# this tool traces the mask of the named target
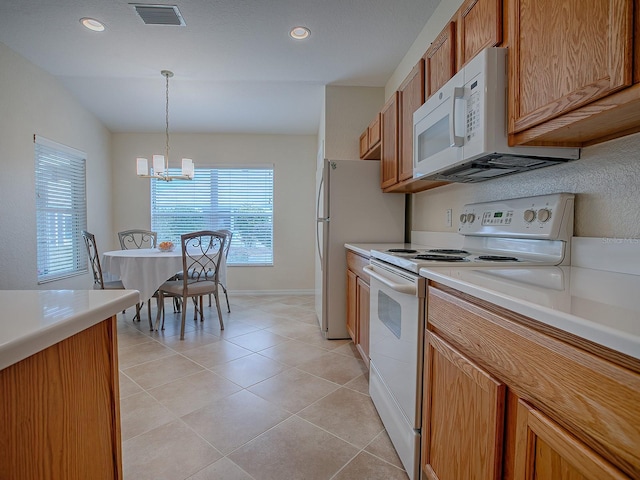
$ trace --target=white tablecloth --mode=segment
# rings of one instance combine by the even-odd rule
[[[121,279],[126,289],[138,290],[140,294],[140,301],[145,301],[153,296],[154,292],[166,281],[182,269],[182,257],[181,252],[178,248],[172,252],[162,252],[156,249],[129,249],[104,252],[102,262],[103,271]],[[224,256],[221,262],[219,280],[226,285],[226,262]]]

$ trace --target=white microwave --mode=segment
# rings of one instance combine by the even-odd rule
[[[506,130],[506,117],[507,77],[506,64],[507,48],[485,48],[424,103],[413,115],[414,138],[413,161],[413,177],[431,180],[472,183],[561,163],[580,158],[579,148],[561,147],[509,147]]]

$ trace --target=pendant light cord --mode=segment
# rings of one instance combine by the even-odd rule
[[[162,73],[165,75],[166,81],[166,129],[165,127],[166,140],[165,153],[166,151],[165,160],[165,174],[168,175],[169,151],[169,77],[171,76],[171,72],[165,71]]]

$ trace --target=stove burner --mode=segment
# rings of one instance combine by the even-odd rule
[[[456,249],[431,249],[427,252],[436,253],[447,254],[468,255],[469,253],[468,251]]]
[[[393,253],[409,253],[409,254],[413,253],[417,253],[417,250],[412,249],[396,248],[391,248],[393,249],[389,249],[388,252]]]
[[[456,256],[452,256],[432,254],[423,254],[421,255],[417,255],[414,259],[421,260],[439,261],[450,262],[457,262],[466,261],[466,259],[462,257]]]
[[[501,262],[515,262],[520,261],[515,257],[501,256],[487,255],[478,256],[479,261],[480,260],[490,261]]]

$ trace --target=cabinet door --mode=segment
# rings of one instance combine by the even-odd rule
[[[358,342],[357,331],[357,305],[358,307],[357,298],[357,277],[355,273],[350,270],[347,270],[347,315],[346,313],[347,330],[353,341],[356,346]]]
[[[369,364],[369,325],[370,307],[369,303],[370,297],[370,287],[361,277],[357,277],[357,284],[358,310],[358,340],[357,347],[360,354],[367,365]]]
[[[455,53],[456,49],[455,22],[450,22],[447,26],[438,36],[427,50],[424,56],[425,66],[425,101],[429,97],[445,84],[456,72],[456,57]]]
[[[459,10],[458,25],[459,53],[458,58],[458,68],[460,68],[484,49],[490,47],[498,45],[502,42],[502,0],[467,0]]]
[[[424,60],[420,59],[418,63],[412,70],[399,89],[400,99],[400,158],[398,174],[398,180],[402,181],[413,177],[413,114],[424,102]]]
[[[509,133],[515,133],[559,116],[631,84],[632,78],[632,28],[633,2],[626,0],[567,0],[560,2],[553,0],[509,0],[510,49],[509,68]]]
[[[521,400],[518,404],[516,435],[516,443],[514,467],[515,479],[522,480],[620,480],[629,478],[579,440],[543,414]]]
[[[369,144],[368,135],[368,129],[366,129],[361,135],[359,139],[359,150],[360,158],[364,160],[368,151],[368,142]]]
[[[385,188],[398,183],[399,143],[399,109],[398,92],[395,92],[386,103],[381,112],[382,143],[381,154],[381,188]]]
[[[501,476],[505,386],[432,332],[426,331],[426,343],[423,418],[422,443],[422,469],[424,477],[430,480],[498,480]]]

